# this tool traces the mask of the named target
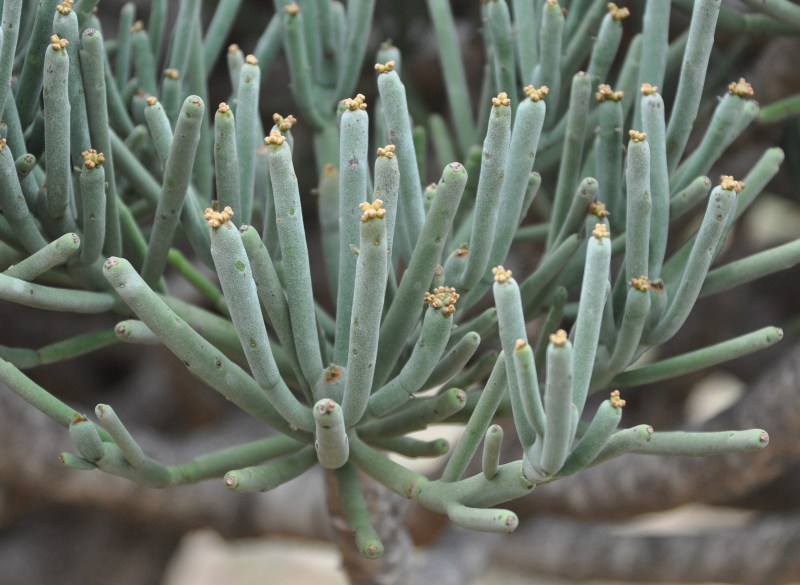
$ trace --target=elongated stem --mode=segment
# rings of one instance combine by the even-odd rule
[[[573,350],[574,370],[573,400],[580,414],[585,404],[595,360],[603,312],[606,299],[611,251],[611,242],[607,228],[602,224],[598,224],[589,239],[577,315],[573,331],[574,335]]]
[[[372,22],[375,4],[375,0],[358,0],[347,4],[346,38],[341,50],[343,55],[348,56],[341,61],[335,96],[350,95],[354,92],[360,71],[364,63],[368,43],[366,42]]]
[[[55,288],[29,283],[0,273],[0,298],[18,303],[22,305],[48,310],[64,311],[82,313],[102,313],[111,309],[115,303],[114,299],[110,294],[106,293]]]
[[[733,262],[709,272],[700,291],[700,297],[710,296],[782,270],[786,270],[793,267],[800,262],[800,240],[795,240],[782,245],[772,248]]]
[[[353,302],[355,293],[354,286],[357,269],[356,265],[359,258],[354,252],[355,246],[361,246],[360,241],[363,225],[359,205],[366,196],[369,172],[367,158],[369,135],[368,124],[369,120],[363,95],[359,94],[356,98],[345,100],[346,110],[342,113],[340,121],[339,174],[339,247],[337,299],[337,331],[334,349],[334,362],[342,366],[347,366],[351,355],[349,345],[352,330],[351,315],[354,308]],[[376,231],[375,237],[385,240],[385,234],[379,236]],[[377,295],[373,298],[383,300],[383,294]]]
[[[615,98],[619,96],[619,92],[609,92],[608,99],[603,99],[597,107],[598,118],[599,122],[594,146],[596,161],[595,177],[602,189],[602,195],[603,201],[611,212],[610,224],[613,229],[623,229],[625,218],[625,204],[623,200],[622,177],[624,144],[622,135],[623,123],[623,113],[621,101]],[[604,93],[598,92],[595,97],[603,97]]]
[[[378,69],[378,87],[383,107],[387,135],[391,137],[396,149],[400,174],[400,199],[398,203],[399,224],[407,231],[407,239],[411,247],[419,240],[425,218],[422,200],[421,182],[417,165],[405,88],[394,68],[394,61],[383,65],[375,65]]]
[[[678,87],[666,136],[668,163],[670,171],[676,168],[684,151],[698,111],[705,76],[714,38],[710,31],[714,30],[721,3],[721,0],[698,0],[694,6],[686,49]]]
[[[47,162],[48,184],[46,201],[48,216],[59,225],[65,227],[69,226],[73,220],[70,209],[72,195],[72,184],[70,158],[70,113],[68,85],[69,58],[64,40],[53,36],[50,46],[45,53],[45,74],[43,84],[44,105],[48,114],[45,118],[45,155]],[[68,231],[62,228],[61,233]]]
[[[201,379],[241,408],[290,436],[297,434],[272,406],[263,390],[254,379],[189,326],[187,322],[177,316],[144,281],[126,260],[112,257],[104,263],[104,274],[111,285],[144,323],[161,338],[164,343],[183,363],[191,373]]]
[[[39,104],[39,98],[42,86],[42,72],[44,55],[48,45],[43,42],[33,42],[33,39],[46,39],[51,34],[53,14],[56,6],[60,0],[44,0],[38,4],[31,34],[32,41],[29,46],[19,79],[19,86],[16,96],[17,105],[22,126],[27,127],[33,121],[36,109]]]
[[[647,135],[650,154],[649,186],[650,190],[651,209],[648,268],[648,275],[654,279],[660,276],[666,250],[669,224],[672,215],[666,154],[664,104],[661,96],[645,86],[642,91],[641,106],[641,116],[643,132]]]
[[[366,439],[377,438],[383,438],[407,434],[411,432],[425,429],[428,425],[445,420],[462,410],[466,406],[467,398],[466,394],[463,390],[456,388],[451,388],[436,396],[429,398],[421,398],[409,402],[406,406],[383,418],[372,420],[359,426],[359,435]]]
[[[520,103],[515,116],[499,205],[502,210],[498,217],[488,265],[493,266],[501,264],[507,255],[513,239],[525,201],[526,194],[545,119],[546,107],[544,98],[549,94],[544,87],[537,89],[531,86],[526,89],[527,98]],[[479,300],[492,285],[491,274],[486,270],[481,281],[464,300],[467,308]]]
[[[142,467],[145,461],[145,455],[141,448],[124,425],[111,407],[103,404],[100,404],[94,409],[100,424],[109,434],[113,438],[126,460],[132,467],[137,469]]]
[[[608,75],[619,48],[623,33],[622,20],[628,16],[628,9],[611,9],[603,18],[592,51],[587,73],[594,84],[603,83],[607,80]]]
[[[13,232],[28,252],[33,253],[43,248],[47,243],[43,236],[39,233],[33,217],[30,213],[17,176],[16,166],[10,149],[7,145],[6,139],[0,139],[0,206],[5,217],[9,222]]]
[[[355,532],[356,545],[363,556],[369,559],[378,559],[383,553],[384,547],[378,534],[372,525],[363,489],[359,480],[357,468],[352,465],[346,465],[336,470],[336,476],[340,502],[349,525]]]
[[[572,344],[567,340],[565,331],[561,330],[550,337],[547,353],[547,366],[544,399],[544,407],[546,414],[546,423],[543,439],[541,459],[538,466],[545,475],[553,475],[564,465],[572,439],[572,422],[574,405],[572,401],[572,377],[573,363]],[[537,462],[532,462],[535,467]]]
[[[151,51],[151,44],[148,33],[141,25],[134,25],[132,39],[133,59],[136,73],[136,77],[141,88],[149,95],[159,95],[155,59]]]
[[[81,220],[83,231],[83,239],[81,243],[81,249],[80,260],[82,264],[89,265],[95,262],[100,256],[103,247],[106,231],[105,227],[106,213],[106,186],[104,166],[105,156],[92,150],[83,152],[84,163],[80,178],[81,198],[82,209]]]
[[[380,199],[371,204],[363,203],[360,234],[360,249],[357,261],[351,311],[347,315],[349,319],[349,336],[346,360],[347,367],[344,398],[342,404],[345,423],[348,427],[355,425],[362,417],[367,407],[373,382],[385,292],[388,264],[385,221]],[[337,314],[337,322],[341,317]]]
[[[754,0],[743,0],[746,5],[755,10],[762,12],[778,21],[792,26],[795,30],[800,29],[800,7],[792,3],[785,0],[771,0],[763,2],[759,2]]]
[[[236,138],[236,132],[234,116],[232,111],[225,103],[221,103],[215,115],[215,145],[214,149],[215,161],[216,197],[222,209],[229,206],[234,207],[241,202],[240,169]]]
[[[585,140],[592,82],[586,73],[580,72],[574,76],[571,89],[566,136],[563,148],[556,189],[554,196],[551,223],[552,229],[548,243],[552,243],[558,234],[558,229],[562,224],[567,214],[572,195],[575,191],[579,182],[579,176]]]
[[[465,68],[461,56],[456,28],[450,3],[444,0],[427,0],[427,4],[436,37],[448,101],[449,109],[453,117],[460,153],[465,154],[472,143],[473,130],[472,111],[466,77]],[[453,160],[439,160],[441,165],[447,164]],[[527,72],[523,71],[529,75],[533,70]]]
[[[211,225],[211,250],[217,272],[230,312],[232,320],[254,378],[264,391],[275,409],[291,424],[300,429],[310,431],[314,428],[313,418],[309,409],[298,402],[281,377],[271,349],[260,307],[256,286],[239,232],[227,217],[228,208],[221,213],[210,211],[205,215]],[[222,220],[222,225],[216,225]]]
[[[726,94],[721,100],[717,106],[707,129],[699,146],[692,153],[675,171],[670,178],[671,191],[675,192],[685,187],[693,179],[699,175],[707,174],[712,166],[729,145],[755,116],[757,109],[746,113],[745,106],[750,100],[744,99],[752,94],[752,88],[742,78],[739,83],[731,83]]]
[[[90,148],[91,144],[88,125],[85,99],[79,55],[80,39],[78,20],[76,13],[68,5],[60,4],[61,8],[57,10],[53,24],[53,32],[61,38],[66,39],[69,43],[66,48],[70,61],[68,77],[68,91],[70,107],[70,131],[71,167],[81,167],[83,163],[81,153]]]
[[[241,4],[241,0],[230,0],[218,4],[204,36],[203,43],[203,55],[204,69],[207,71],[212,71],[216,60],[233,25]]]
[[[81,37],[80,57],[87,112],[87,116],[91,141],[96,151],[104,153],[108,164],[105,172],[107,183],[106,216],[105,220],[106,232],[103,251],[107,255],[121,254],[122,248],[120,216],[117,210],[117,196],[115,167],[110,139],[105,77],[105,54],[102,37],[99,32],[93,29],[85,29]]]
[[[317,379],[323,367],[320,353],[316,319],[313,309],[314,304],[308,250],[306,240],[297,178],[294,171],[290,149],[281,136],[272,135],[267,143],[270,171],[276,210],[276,217],[283,264],[285,285],[295,343],[304,375],[309,382]]]
[[[453,377],[464,371],[466,364],[476,352],[481,342],[481,337],[476,331],[470,331],[459,339],[442,357],[423,386],[423,388],[432,388],[444,384],[453,379]],[[466,387],[462,384],[450,384],[459,387]]]
[[[627,195],[625,271],[627,280],[649,275],[649,245],[651,229],[651,221],[652,201],[650,181],[650,170],[651,166],[649,145],[645,135],[631,130],[630,134],[631,138],[628,145],[628,153],[626,171]]]
[[[325,126],[325,117],[319,102],[312,77],[311,65],[303,28],[304,17],[297,4],[293,3],[284,8],[282,18],[285,50],[289,61],[289,66],[292,79],[292,87],[297,105],[303,117],[316,131]],[[359,0],[359,4],[363,5],[370,2],[363,0]]]
[[[527,342],[523,343],[518,340],[513,354],[514,358],[514,366],[518,380],[518,385],[520,392],[522,405],[528,421],[539,438],[545,433],[545,413],[542,403],[542,397],[539,385],[537,371],[532,348]]]
[[[539,421],[536,417],[532,417],[533,421],[527,419],[522,397],[522,390],[513,355],[520,342],[525,343],[527,338],[519,288],[510,271],[505,270],[501,265],[493,269],[495,281],[493,291],[498,318],[498,326],[504,355],[513,357],[506,359],[506,367],[508,374],[508,385],[516,431],[523,448],[527,449],[532,446],[537,439],[534,423]]]
[[[158,203],[152,231],[148,246],[148,251],[142,270],[142,277],[151,285],[157,282],[162,273],[189,186],[194,159],[200,136],[200,128],[204,111],[204,104],[198,96],[191,96],[185,100],[178,121],[175,134],[180,138],[173,140],[165,167],[161,193]]]
[[[518,84],[516,77],[516,68],[511,21],[507,0],[498,0],[487,4],[487,17],[484,22],[484,27],[488,31],[492,49],[491,54],[494,61],[495,85],[495,92],[506,92],[513,101],[517,101]]]
[[[404,274],[395,297],[382,323],[378,356],[374,380],[376,384],[383,384],[388,378],[398,358],[404,344],[417,322],[423,308],[423,295],[428,289],[439,261],[444,244],[466,184],[466,171],[460,163],[452,163],[445,168],[437,190],[437,196],[427,217],[407,270]]]
[[[20,28],[23,0],[5,0],[2,9],[2,19],[0,23],[0,29],[3,33],[0,37],[0,112],[2,112],[10,89],[12,70],[16,53]]]
[[[492,112],[486,136],[483,145],[483,154],[476,196],[474,217],[467,264],[459,284],[459,290],[466,294],[482,277],[487,269],[500,206],[500,197],[504,179],[511,132],[511,101],[504,92],[493,98]]]
[[[238,158],[240,191],[240,202],[238,206],[242,223],[247,224],[251,222],[253,204],[256,150],[260,146],[259,125],[253,122],[259,118],[258,109],[260,90],[260,69],[254,57],[248,56],[241,68],[238,87],[238,101],[235,125],[236,154]]]
[[[751,429],[743,431],[702,432],[689,432],[677,431],[655,432],[647,443],[632,452],[651,454],[693,456],[702,456],[744,452],[762,449],[768,445],[769,437],[766,431],[759,429]]]
[[[671,297],[671,301],[658,326],[647,335],[645,341],[649,344],[661,343],[673,336],[684,322],[696,300],[730,215],[734,212],[736,204],[736,193],[733,187],[726,188],[718,187],[712,191],[704,218],[693,246],[684,266],[680,281]]]
[[[93,352],[116,342],[116,337],[113,331],[106,329],[79,335],[50,344],[37,349],[0,347],[0,355],[20,369],[26,369],[67,360]]]
[[[609,442],[621,419],[622,411],[625,401],[619,399],[619,392],[614,390],[610,399],[602,402],[587,429],[574,449],[569,455],[558,473],[559,478],[570,475],[592,464]]]
[[[281,459],[276,462],[263,465],[238,469],[230,471],[225,475],[224,482],[226,486],[233,491],[240,492],[261,492],[271,490],[302,474],[318,462],[314,447],[306,446],[300,450]]]
[[[631,369],[616,376],[609,384],[616,386],[635,386],[647,384],[657,381],[668,379],[717,365],[771,346],[782,339],[784,331],[775,327],[766,327],[756,331],[674,357],[650,364]]]
[[[540,60],[538,68],[534,70],[533,84],[537,86],[545,86],[549,88],[552,104],[559,104],[562,81],[564,16],[560,6],[556,3],[547,2],[542,5],[543,10],[539,35],[540,43]],[[552,126],[556,120],[548,120],[548,126]]]
[[[25,281],[31,281],[48,270],[63,263],[80,248],[80,238],[75,233],[68,233],[51,242],[33,254],[6,269],[2,274]]]
[[[132,49],[131,44],[131,30],[134,24],[136,17],[136,5],[132,2],[127,2],[122,7],[120,11],[118,38],[117,48],[114,65],[116,86],[119,90],[123,89],[130,78],[130,66]]]
[[[378,390],[370,397],[368,411],[371,416],[379,417],[391,412],[408,401],[420,389],[431,374],[445,350],[452,328],[452,316],[458,296],[454,289],[446,287],[437,287],[432,294],[426,294],[425,299],[429,306],[424,318],[421,332],[412,352],[399,374]]]
[[[514,20],[516,52],[518,56],[519,69],[523,86],[533,83],[533,73],[539,59],[537,40],[536,20],[540,17],[536,14],[535,3],[517,0],[513,0],[512,4]]]

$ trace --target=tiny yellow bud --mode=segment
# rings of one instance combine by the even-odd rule
[[[646,133],[634,130],[630,130],[629,135],[632,141],[637,143],[645,141],[647,136]]]
[[[54,50],[59,51],[65,48],[69,45],[69,41],[66,39],[62,39],[57,35],[51,35],[50,40],[51,48]]]
[[[273,130],[269,136],[265,137],[264,141],[266,145],[279,146],[285,142],[286,138],[277,130]]]
[[[640,90],[643,95],[652,95],[658,92],[658,87],[653,85],[649,83],[642,83]]]
[[[613,20],[621,20],[626,18],[630,15],[630,11],[627,7],[619,8],[615,3],[611,2],[607,4],[608,10]]]
[[[619,390],[615,390],[610,393],[609,401],[612,407],[616,408],[620,408],[626,406],[626,401],[620,398],[620,394]]]
[[[374,67],[378,73],[388,73],[394,70],[396,64],[394,60],[390,60],[384,64],[377,63]]]
[[[751,84],[747,82],[745,78],[741,77],[737,82],[731,82],[728,86],[728,90],[730,94],[745,98],[753,97],[754,91]]]
[[[650,288],[650,284],[648,276],[641,276],[638,278],[632,278],[630,281],[631,286],[636,289],[642,292],[647,292]]]
[[[557,347],[561,347],[565,346],[568,340],[567,332],[563,329],[559,329],[556,333],[550,335],[549,338],[551,344]]]
[[[606,84],[602,84],[598,86],[598,91],[595,95],[596,100],[601,102],[604,101],[620,101],[624,95],[624,91],[621,90],[617,91],[613,90],[610,85]]]
[[[291,130],[293,126],[297,123],[297,119],[292,115],[290,114],[285,117],[282,116],[278,113],[273,113],[273,120],[275,124],[282,132],[286,132]]]
[[[495,282],[504,283],[508,281],[512,276],[512,271],[506,269],[502,266],[497,266],[492,269],[492,274],[493,272]]]
[[[745,182],[735,180],[733,176],[723,175],[720,178],[720,186],[725,190],[732,190],[736,193],[739,193],[745,186]]]
[[[610,233],[607,226],[602,223],[598,223],[592,231],[592,235],[599,240],[610,237]]]
[[[588,213],[596,216],[601,219],[609,216],[610,212],[606,209],[606,205],[604,203],[597,201],[589,204],[588,209]]]
[[[433,309],[441,309],[444,316],[451,316],[455,311],[455,306],[460,296],[453,287],[441,286],[436,288],[431,292],[426,292],[423,297],[424,301]]]
[[[227,206],[221,211],[210,208],[206,208],[204,215],[204,217],[207,221],[209,226],[216,229],[222,226],[225,222],[229,221],[234,214],[234,212],[230,206]]]
[[[380,199],[376,199],[371,203],[363,202],[358,206],[362,212],[361,221],[365,222],[371,219],[384,217],[386,213],[386,209],[383,209],[383,201]]]
[[[343,103],[347,109],[353,111],[360,110],[364,110],[367,108],[367,104],[365,102],[365,96],[362,94],[358,94],[353,98],[349,98],[345,99]]]
[[[392,159],[395,155],[396,148],[394,144],[390,144],[383,147],[378,147],[377,152],[378,156]]]
[[[549,92],[549,87],[544,85],[537,89],[533,85],[529,85],[524,88],[524,92],[528,98],[532,101],[536,102],[544,99],[544,98]]]
[[[493,106],[510,106],[511,102],[510,98],[508,98],[508,94],[505,92],[500,92],[497,97],[492,97],[492,102]]]

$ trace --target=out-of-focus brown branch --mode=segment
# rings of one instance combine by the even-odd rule
[[[528,520],[497,551],[496,561],[519,569],[569,577],[573,579],[603,579],[655,583],[661,582],[682,583],[720,582],[753,585],[781,585],[800,581],[800,558],[795,552],[800,544],[800,515],[787,516],[762,516],[740,528],[705,531],[699,534],[637,535],[620,533],[619,526],[595,525],[577,520],[547,516]]]
[[[117,517],[150,523],[168,530],[182,531],[208,526],[230,536],[237,536],[272,533],[314,538],[329,537],[330,531],[321,473],[311,472],[267,494],[235,494],[228,491],[220,480],[161,490],[149,489],[127,480],[96,471],[80,471],[62,467],[57,458],[62,451],[74,451],[66,431],[5,388],[0,388],[0,410],[3,414],[3,423],[0,427],[2,454],[0,458],[0,480],[10,492],[59,503],[80,505],[105,510]],[[202,453],[257,438],[263,426],[246,416],[238,417],[223,424],[199,431],[193,436],[168,438],[134,427],[132,432],[147,453],[166,463],[183,463]]]

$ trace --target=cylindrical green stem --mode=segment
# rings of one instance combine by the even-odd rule
[[[322,467],[329,469],[338,469],[345,465],[349,457],[349,449],[348,440],[342,408],[333,400],[329,398],[323,398],[313,406],[313,415],[316,425],[316,437],[315,446],[319,462]]]
[[[310,432],[314,427],[313,419],[308,408],[299,403],[281,377],[271,349],[260,307],[256,286],[239,232],[230,221],[225,221],[219,227],[211,226],[211,250],[217,272],[230,312],[232,320],[252,373],[274,407],[291,425]],[[216,220],[210,217],[209,223]]]
[[[268,144],[269,165],[275,203],[277,225],[283,263],[285,286],[297,352],[304,375],[309,382],[317,379],[323,367],[320,350],[314,306],[309,259],[304,227],[298,183],[292,162],[291,151],[288,144],[277,139]]]
[[[336,470],[336,476],[340,502],[349,526],[354,530],[356,545],[361,554],[367,559],[378,559],[383,553],[384,547],[378,534],[372,525],[364,493],[359,480],[357,468],[351,465],[346,465]]]
[[[388,263],[385,222],[382,216],[382,208],[377,200],[373,205],[363,203],[361,207],[364,213],[360,221],[360,245],[356,268],[351,310],[345,314],[349,321],[348,349],[345,362],[347,367],[344,398],[342,404],[345,422],[348,427],[355,425],[362,417],[367,407],[373,383],[386,284],[385,276],[388,270]],[[341,318],[337,312],[337,322]]]
[[[194,159],[199,141],[204,107],[202,100],[196,96],[191,96],[185,100],[176,126],[175,134],[165,166],[161,193],[148,246],[148,252],[142,270],[142,277],[151,285],[155,284],[161,276],[189,186]]]

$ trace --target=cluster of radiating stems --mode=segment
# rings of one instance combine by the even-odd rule
[[[157,488],[220,477],[235,491],[268,491],[318,464],[334,471],[344,511],[362,554],[373,559],[383,552],[360,487],[358,471],[471,529],[506,532],[518,524],[513,512],[491,508],[547,483],[628,452],[700,455],[761,448],[768,439],[761,429],[720,433],[655,432],[648,424],[618,429],[624,402],[616,389],[679,375],[766,347],[782,337],[771,327],[670,359],[629,368],[645,351],[673,337],[698,300],[800,261],[800,248],[793,243],[711,270],[734,222],[774,176],[783,154],[770,148],[741,182],[725,176],[715,188],[705,176],[730,144],[759,113],[748,83],[740,79],[719,102],[696,151],[683,156],[700,102],[720,1],[697,0],[670,120],[657,87],[664,83],[668,54],[668,2],[647,1],[643,35],[633,39],[613,87],[605,83],[620,49],[626,9],[598,2],[566,14],[551,0],[536,15],[526,3],[483,2],[489,68],[476,126],[448,2],[429,0],[456,132],[449,137],[442,119],[431,118],[430,137],[443,168],[439,182],[423,191],[422,133],[409,114],[398,49],[386,45],[375,68],[379,100],[372,122],[364,95],[337,101],[354,90],[374,3],[307,3],[312,15],[287,2],[266,28],[251,56],[232,45],[227,52],[233,98],[206,117],[207,80],[240,2],[220,3],[201,46],[199,3],[181,2],[166,74],[158,81],[155,65],[163,54],[165,1],[155,1],[148,29],[136,22],[133,4],[123,9],[112,74],[106,69],[102,35],[88,24],[93,2],[65,3],[43,2],[36,9],[31,38],[53,38],[41,48],[32,43],[14,95],[1,82],[0,104],[9,123],[0,147],[0,238],[27,256],[0,274],[0,298],[47,309],[94,313],[116,310],[129,316],[112,330],[86,334],[39,349],[0,348],[0,380],[68,429],[80,456],[62,454],[63,463],[79,469],[99,469]],[[109,405],[97,405],[93,423],[28,379],[21,369],[86,353],[115,341],[164,344],[199,379],[281,434],[208,454],[182,465],[163,465],[146,455]],[[293,146],[294,115],[275,115],[270,129],[257,116],[262,76],[283,40],[301,121],[315,129],[322,235],[335,319],[316,303]],[[551,219],[533,230],[545,247],[536,269],[518,283],[503,264],[535,197],[545,198]],[[445,454],[446,440],[420,441],[408,433],[447,419],[467,422],[438,480],[429,479],[386,457],[384,450],[415,457]],[[186,277],[224,318],[167,296],[163,274],[168,263]],[[699,229],[667,259],[667,230],[705,198],[706,210]],[[503,428],[491,421],[508,410],[524,454],[520,460],[501,465]],[[217,276],[219,287],[201,275],[172,245],[180,233]],[[60,264],[89,291],[30,283]],[[4,33],[0,47],[0,81],[10,79],[17,40]],[[25,146],[24,129],[41,135],[46,175]],[[499,337],[501,352],[471,360],[486,337]],[[21,22],[21,1],[5,0],[2,22]],[[583,416],[591,392],[610,391],[591,418]],[[554,185],[539,195],[543,170],[560,162]],[[527,323],[544,312],[547,316],[537,340],[529,341]],[[368,145],[374,128],[391,142],[371,156]],[[491,290],[495,306],[478,314],[468,312]],[[481,473],[464,478],[482,440]],[[152,140],[149,159],[138,149],[144,130]],[[135,220],[152,213],[154,219],[147,237]],[[568,334],[569,293],[580,290]],[[121,199],[124,184],[135,185],[139,200]],[[131,97],[132,112],[122,97],[139,87],[147,94]],[[41,91],[48,116],[35,117]],[[612,258],[625,253],[620,268],[613,276]],[[625,145],[620,130],[634,120]],[[588,70],[568,77],[585,60]]]

